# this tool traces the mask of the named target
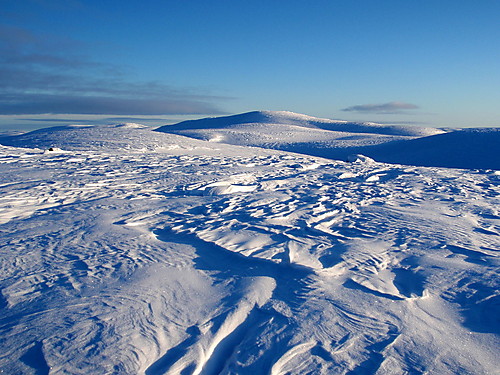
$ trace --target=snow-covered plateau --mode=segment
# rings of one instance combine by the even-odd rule
[[[500,133],[498,129],[444,130],[323,120],[287,112],[253,112],[241,115],[180,123],[155,130],[135,124],[100,126],[65,126],[0,138],[0,372],[10,374],[498,374],[500,366],[500,279],[498,274],[500,242]]]

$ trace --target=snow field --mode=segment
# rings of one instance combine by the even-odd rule
[[[489,374],[497,372],[500,324],[498,311],[500,227],[500,180],[496,171],[414,167],[379,163],[361,158],[349,163],[275,151],[230,146],[192,140],[177,135],[157,134],[139,127],[113,127],[99,132],[94,128],[62,129],[73,145],[65,149],[60,132],[52,131],[62,151],[46,152],[36,148],[0,147],[0,232],[0,306],[1,368],[7,373],[33,373],[213,374],[222,373],[254,374],[459,373]],[[51,135],[44,141],[35,146],[49,145]]]

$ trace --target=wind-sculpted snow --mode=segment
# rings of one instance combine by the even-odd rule
[[[489,170],[458,170],[382,164],[361,156],[348,163],[277,151],[221,145],[129,126],[98,128],[76,127],[40,132],[46,138],[25,134],[26,147],[58,147],[53,150],[0,146],[0,229],[1,233],[0,264],[0,368],[8,374],[391,374],[398,373],[467,374],[493,374],[498,369],[500,323],[499,318],[500,173]]]

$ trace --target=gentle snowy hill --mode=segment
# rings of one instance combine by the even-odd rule
[[[59,127],[1,139],[0,154],[0,369],[7,374],[400,374],[496,374],[500,352],[500,260],[500,173],[485,169],[461,170],[384,164],[360,157],[349,163],[269,149],[235,146],[162,133],[135,125],[98,127]]]
[[[359,123],[322,119],[290,112],[255,111],[238,115],[187,121],[158,128],[157,131],[174,134],[179,134],[197,139],[220,143],[276,149],[328,157],[329,149],[341,149],[345,151],[350,148],[381,144],[393,141],[443,133],[441,130],[430,128],[388,126],[371,123]]]
[[[194,120],[161,127],[157,131],[183,135],[198,139],[230,144],[252,146],[288,151],[346,161],[351,154],[363,154],[378,161],[421,166],[433,166],[459,168],[481,168],[500,169],[500,131],[496,129],[488,129],[450,130],[446,132],[440,129],[410,126],[388,126],[372,123],[355,123],[321,119],[289,112],[276,112],[263,111],[245,113],[240,115]]]
[[[290,125],[312,129],[319,129],[349,133],[363,133],[387,135],[402,136],[421,136],[442,133],[442,131],[432,128],[393,126],[371,123],[363,123],[324,119],[286,111],[255,111],[236,115],[219,117],[185,121],[177,124],[164,126],[158,129],[158,131],[165,132],[187,130],[195,130],[218,129],[235,128],[239,125],[256,124],[285,125]],[[271,132],[273,127],[268,127]]]
[[[161,134],[154,132],[147,126],[136,124],[122,124],[118,125],[99,126],[83,125],[70,125],[42,129],[19,135],[0,137],[0,143],[7,146],[37,148],[46,150],[50,148],[60,148],[66,150],[118,150],[134,152],[171,150],[180,149],[186,151],[198,148],[223,149],[231,149],[231,146],[210,144],[181,136],[168,134]]]

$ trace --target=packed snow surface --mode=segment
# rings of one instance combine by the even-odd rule
[[[134,125],[98,127],[75,126],[47,129],[2,140],[0,148],[0,369],[8,374],[490,374],[498,373],[500,340],[499,252],[500,248],[500,172],[485,168],[465,170],[380,163],[364,155],[353,156],[346,162],[268,149],[236,146],[156,132]],[[310,121],[298,114],[298,121]]]

